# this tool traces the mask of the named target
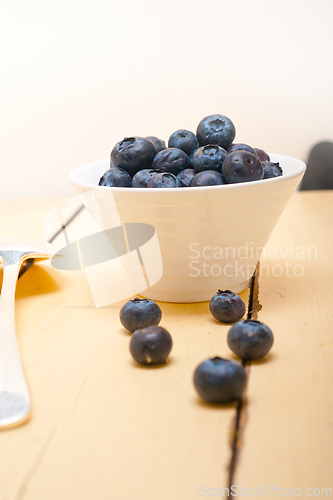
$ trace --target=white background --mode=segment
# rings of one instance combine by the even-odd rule
[[[165,1],[149,0],[104,1],[98,0],[40,1],[36,0],[8,2],[1,1],[0,24],[1,75],[0,82],[0,198],[28,198],[67,197],[75,194],[68,182],[68,173],[80,165],[107,158],[115,142],[129,135],[156,135],[166,140],[173,131],[183,127],[195,131],[200,118],[213,113],[225,114],[233,120],[237,131],[236,142],[244,142],[274,152],[291,155],[306,160],[311,147],[319,140],[333,140],[333,66],[332,62],[333,32],[333,0],[251,0],[176,0]]]

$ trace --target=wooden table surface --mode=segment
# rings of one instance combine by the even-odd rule
[[[120,303],[95,309],[83,271],[64,272],[54,269],[44,260],[34,265],[19,280],[16,297],[16,323],[21,352],[32,395],[33,411],[31,420],[22,427],[0,431],[0,500],[190,500],[203,497],[217,497],[228,484],[228,470],[236,405],[213,407],[200,401],[192,385],[193,371],[199,362],[211,356],[234,357],[226,344],[227,326],[217,323],[209,314],[208,303],[192,304],[160,304],[163,312],[162,324],[173,336],[174,346],[169,363],[161,368],[144,368],[135,364],[128,351],[130,335],[119,324]],[[251,363],[245,405],[241,420],[240,447],[234,481],[237,488],[261,488],[261,496],[280,496],[279,489],[301,488],[293,496],[318,496],[318,488],[333,488],[333,410],[332,367],[333,351],[332,304],[333,191],[299,192],[294,195],[273,233],[262,261],[259,298],[263,307],[258,318],[269,325],[275,334],[275,341],[271,352],[264,360]],[[43,238],[42,216],[57,203],[50,201],[17,201],[0,203],[0,238]],[[240,295],[247,301],[247,290]]]

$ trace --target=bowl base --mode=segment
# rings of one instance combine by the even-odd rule
[[[210,301],[217,291],[217,290],[201,292],[187,293],[181,292],[177,293],[173,292],[165,292],[151,289],[147,289],[145,292],[141,292],[139,295],[146,298],[159,302],[177,303],[181,304],[206,302]],[[244,291],[249,286],[249,281],[245,281],[240,285],[236,286],[232,291],[238,294]]]

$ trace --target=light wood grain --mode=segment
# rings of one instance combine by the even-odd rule
[[[173,335],[174,345],[169,365],[158,368],[141,368],[131,359],[128,348],[130,336],[120,325],[118,316],[121,303],[95,310],[84,272],[59,272],[43,262],[31,268],[19,281],[17,293],[17,327],[21,351],[32,393],[33,405],[32,420],[26,426],[1,434],[0,469],[1,499],[77,499],[141,498],[150,499],[191,498],[198,494],[199,484],[225,483],[230,456],[229,433],[235,410],[235,405],[213,409],[199,401],[192,385],[192,375],[195,367],[202,359],[219,354],[229,356],[225,338],[228,327],[218,323],[210,316],[207,303],[195,305],[161,304],[163,315],[162,325]],[[6,212],[11,214],[2,230],[5,237],[32,234],[42,238],[41,215],[52,203],[14,205]],[[242,297],[247,300],[246,291]]]
[[[22,427],[0,432],[0,500],[85,500],[97,499],[152,500],[188,500],[200,497],[199,486],[222,488],[227,486],[227,467],[230,457],[230,430],[236,406],[212,408],[198,400],[192,384],[192,374],[199,361],[211,356],[233,357],[226,344],[228,327],[217,323],[209,314],[208,303],[180,305],[160,303],[163,313],[162,325],[173,335],[174,347],[169,364],[159,368],[141,368],[132,361],[128,351],[129,335],[120,325],[118,317],[121,303],[95,310],[84,272],[64,272],[53,269],[46,263],[37,263],[20,280],[17,291],[16,316],[20,348],[32,394],[33,412],[31,421]],[[269,484],[285,487],[328,487],[333,460],[332,423],[332,350],[330,265],[333,192],[321,193],[296,193],[273,234],[270,245],[318,246],[318,259],[304,261],[306,271],[303,278],[268,278],[263,271],[260,280],[260,300],[263,306],[258,319],[267,322],[275,334],[275,344],[266,361],[251,364],[248,391],[248,415],[236,477],[236,484],[252,487]],[[0,203],[0,237],[42,237],[42,215],[55,205],[54,201]]]
[[[333,288],[332,284],[333,212],[333,192],[302,192],[293,197],[268,243],[267,248],[290,249],[286,258],[269,259],[269,253],[262,261],[260,283],[260,301],[263,307],[259,314],[259,320],[268,324],[274,332],[275,339],[271,354],[261,362],[253,363],[250,370],[250,382],[248,388],[248,417],[244,441],[235,483],[250,488],[267,485],[275,485],[280,488],[301,488],[302,494],[309,488],[333,487],[333,372],[332,367],[333,347],[332,310]],[[285,266],[287,260],[290,265],[289,273],[298,265],[304,266],[304,275],[300,277],[287,276],[285,271],[280,278],[272,276],[273,265]],[[296,258],[298,248],[306,249],[306,259]],[[310,250],[310,259],[307,252],[309,247],[317,249],[317,259],[314,250]],[[269,275],[264,265],[269,265]],[[297,273],[302,272],[300,268],[295,269]],[[275,490],[268,495],[275,496]],[[292,258],[292,246],[295,250]]]

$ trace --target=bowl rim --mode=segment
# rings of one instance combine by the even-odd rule
[[[270,157],[279,157],[283,162],[283,159],[293,160],[300,164],[292,172],[285,174],[284,172],[282,176],[267,179],[263,179],[255,181],[250,181],[239,183],[205,186],[198,186],[192,187],[189,190],[185,189],[185,192],[191,192],[199,190],[202,192],[203,190],[238,189],[246,189],[249,185],[252,186],[262,185],[263,182],[268,183],[273,183],[284,182],[300,176],[306,171],[306,164],[301,160],[291,156],[274,153],[268,153]],[[109,158],[103,160],[97,161],[82,165],[73,170],[69,175],[69,180],[71,184],[83,188],[92,190],[97,189],[103,192],[112,191],[128,193],[129,187],[118,187],[100,186],[77,180],[76,176],[80,171],[104,162],[109,162]],[[166,192],[184,192],[184,189],[178,187],[168,188],[160,188],[148,189],[131,187],[130,192],[143,192],[147,193]]]

